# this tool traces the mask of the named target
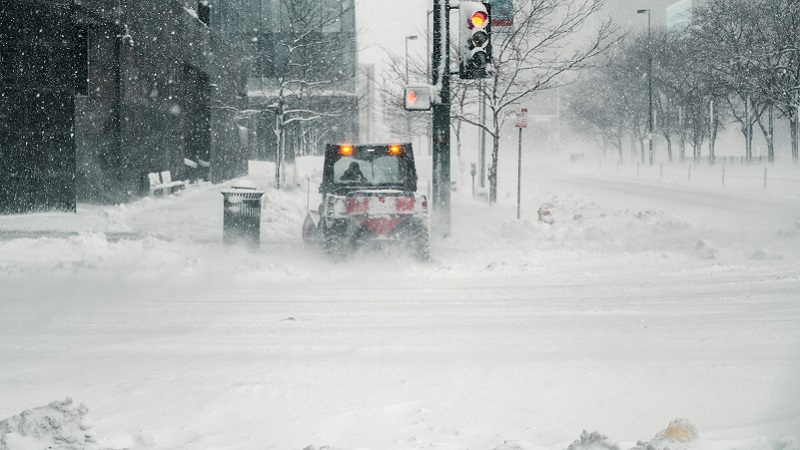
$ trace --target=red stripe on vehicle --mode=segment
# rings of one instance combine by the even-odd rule
[[[415,201],[414,197],[407,196],[405,197],[396,197],[396,210],[399,212],[414,211]]]

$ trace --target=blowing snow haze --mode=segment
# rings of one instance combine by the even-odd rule
[[[0,0],[0,450],[410,450],[800,450],[800,178],[795,110],[800,40],[796,33],[797,2],[782,0],[711,0],[693,9],[691,34],[663,32],[665,1],[614,1],[584,19],[579,37],[568,31],[543,52],[542,30],[572,30],[538,14],[518,24],[522,41],[493,40],[494,74],[480,98],[478,81],[452,78],[449,180],[442,173],[442,146],[431,152],[431,113],[402,109],[407,43],[411,79],[423,79],[428,2],[303,0],[201,1]],[[448,193],[449,228],[427,214],[445,208],[436,186]],[[587,40],[595,32],[597,48],[580,53],[556,51]],[[611,14],[629,35],[595,27]],[[479,99],[484,101],[486,145],[481,147]],[[731,23],[770,33],[725,33]],[[527,127],[516,129],[516,109],[527,108]],[[525,59],[503,49],[539,48]],[[541,0],[563,14],[569,1]],[[363,63],[388,76],[366,79]],[[343,175],[355,161],[362,175],[351,180]],[[649,34],[642,8],[653,8]]]

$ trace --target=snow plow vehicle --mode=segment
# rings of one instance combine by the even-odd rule
[[[347,256],[363,246],[373,244],[397,244],[407,248],[417,260],[427,260],[429,255],[428,205],[426,196],[417,193],[417,177],[412,144],[367,145],[339,145],[327,144],[326,148],[322,178],[319,190],[323,197],[317,212],[310,209],[303,227],[303,235],[305,242],[318,242],[325,252],[333,257]]]

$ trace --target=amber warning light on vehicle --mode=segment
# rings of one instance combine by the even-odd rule
[[[349,156],[353,154],[353,147],[349,145],[341,145],[340,148],[339,153],[343,156]]]
[[[389,153],[394,156],[396,156],[400,154],[401,152],[401,147],[398,145],[393,145],[389,147]]]

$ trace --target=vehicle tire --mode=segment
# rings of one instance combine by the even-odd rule
[[[335,221],[329,225],[331,226],[324,226],[322,236],[322,245],[323,249],[328,256],[336,258],[347,256],[349,245],[349,240],[346,236],[346,224]]]
[[[414,258],[420,261],[428,261],[430,258],[429,234],[428,227],[422,222],[416,222],[412,224],[411,231],[411,251]]]

